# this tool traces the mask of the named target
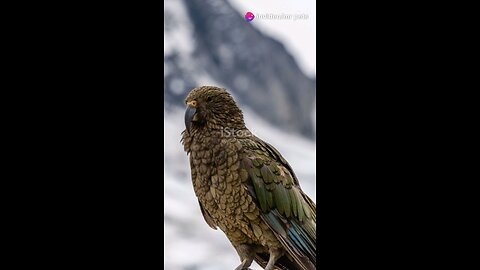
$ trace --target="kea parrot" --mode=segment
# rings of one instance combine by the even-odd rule
[[[194,192],[198,199],[201,212],[207,224],[214,229],[221,228],[237,252],[241,263],[235,270],[247,270],[254,260],[266,270],[282,269],[297,270],[309,270],[316,269],[316,205],[302,190],[291,166],[273,146],[255,136],[246,128],[242,112],[230,94],[223,88],[212,86],[203,86],[192,89],[186,98],[185,129],[182,133],[181,141],[189,158]]]

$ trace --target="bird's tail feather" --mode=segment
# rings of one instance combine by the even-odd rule
[[[298,264],[298,263],[293,260],[291,260],[286,256],[288,255],[284,255],[276,261],[275,266],[275,270],[292,270],[303,269]],[[254,260],[263,268],[265,268],[268,263],[269,258],[269,254],[265,253],[260,253],[255,256]]]
[[[315,224],[312,220],[303,222],[301,225],[294,220],[287,221],[280,216],[277,210],[275,210],[261,216],[268,222],[266,222],[271,228],[277,238],[282,243],[288,254],[295,260],[292,263],[296,265],[296,267],[286,269],[312,270],[316,269],[316,228]],[[287,225],[288,222],[291,225]],[[282,256],[283,258],[287,256]]]

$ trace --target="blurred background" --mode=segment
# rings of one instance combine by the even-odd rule
[[[246,125],[255,135],[276,147],[288,161],[295,171],[304,191],[316,202],[315,185],[316,160],[315,145],[316,124],[315,113],[316,80],[315,53],[315,1],[299,0],[164,0],[164,83],[165,98],[164,127],[165,165],[164,178],[165,212],[164,220],[165,232],[164,244],[165,270],[224,270],[233,269],[240,263],[235,251],[221,230],[213,230],[205,223],[192,187],[188,158],[180,142],[181,133],[184,129],[184,100],[190,89],[203,85],[214,85],[227,88],[244,112]],[[246,12],[251,12],[256,16],[250,23],[243,18]],[[251,269],[263,269],[256,264],[252,264]]]

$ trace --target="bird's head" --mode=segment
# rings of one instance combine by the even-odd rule
[[[237,128],[239,129],[244,127],[243,115],[233,98],[225,89],[213,86],[203,86],[192,89],[185,100],[185,102],[187,107],[185,115],[185,123],[188,133],[192,129],[196,129],[204,127],[209,127],[210,129],[231,128]]]

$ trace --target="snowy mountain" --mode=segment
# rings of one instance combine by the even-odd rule
[[[315,133],[311,117],[315,98],[315,79],[307,77],[299,67],[295,59],[280,42],[267,36],[255,28],[236,10],[225,0],[166,0],[165,4],[164,53],[165,100],[168,105],[183,105],[183,100],[190,89],[202,85],[216,85],[228,88],[240,103],[248,104],[258,115],[272,123],[292,132],[313,138]]]

